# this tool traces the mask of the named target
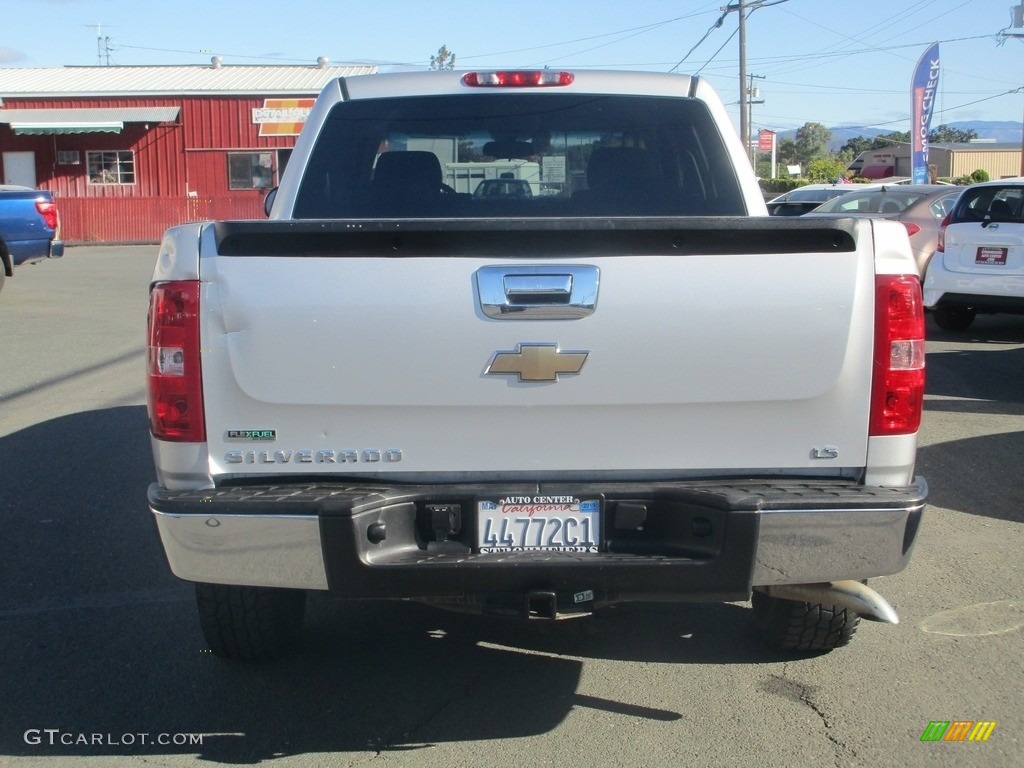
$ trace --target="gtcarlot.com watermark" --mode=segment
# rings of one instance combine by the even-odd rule
[[[162,746],[202,746],[204,737],[212,734],[194,733],[151,733],[147,732],[129,733],[91,733],[67,731],[57,728],[33,728],[25,731],[23,736],[25,744],[35,746],[119,747]]]

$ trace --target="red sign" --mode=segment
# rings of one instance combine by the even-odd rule
[[[758,151],[765,152],[771,152],[773,148],[775,133],[772,131],[763,129],[759,131],[758,142]]]

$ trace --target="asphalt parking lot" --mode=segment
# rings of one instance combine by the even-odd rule
[[[448,613],[413,604],[311,601],[307,637],[296,655],[274,664],[251,667],[218,661],[203,647],[189,587],[170,576],[144,499],[152,474],[144,402],[144,324],[155,246],[69,248],[63,260],[20,268],[0,294],[3,351],[0,363],[0,624],[6,648],[0,664],[0,764],[52,766],[155,764],[165,766],[212,764],[455,766],[829,766],[1024,765],[1024,391],[1024,317],[980,317],[966,334],[945,334],[929,323],[927,397],[918,468],[930,483],[930,503],[911,563],[904,573],[872,582],[902,616],[898,627],[864,623],[850,647],[809,659],[769,652],[753,637],[748,604],[630,605],[582,621],[529,625]],[[921,741],[934,721],[996,722],[984,743]]]

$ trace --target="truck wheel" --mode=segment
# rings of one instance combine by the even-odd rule
[[[975,308],[959,305],[951,305],[936,308],[933,313],[936,324],[942,329],[948,331],[964,331],[971,325],[976,316]]]
[[[305,611],[306,593],[301,590],[196,583],[196,597],[200,622],[204,637],[212,652],[220,658],[244,661],[257,661],[278,658],[290,651],[297,643],[301,634]]]
[[[751,597],[755,621],[763,640],[774,649],[792,651],[828,651],[848,644],[860,623],[860,617],[851,610],[832,605],[814,604],[789,600],[771,596],[755,591]]]

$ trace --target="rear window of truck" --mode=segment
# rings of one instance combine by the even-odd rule
[[[715,121],[702,102],[694,99],[583,94],[522,94],[518,93],[394,98],[346,102],[336,104],[319,135],[298,192],[292,217],[300,219],[363,218],[405,218],[746,215],[747,210],[730,160]]]

